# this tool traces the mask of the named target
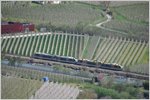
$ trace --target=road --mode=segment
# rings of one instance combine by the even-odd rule
[[[97,24],[96,23],[96,27],[98,27],[105,30],[109,30],[108,31],[120,33],[125,35],[129,33],[127,33],[121,31],[115,30],[108,28],[102,26],[102,25],[111,21],[112,19],[112,17],[108,14],[106,14],[107,20],[104,21]]]

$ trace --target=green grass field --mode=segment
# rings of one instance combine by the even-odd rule
[[[83,78],[86,73],[86,72],[83,71],[82,74],[81,72],[79,76],[81,77],[74,76],[63,74],[58,73],[54,73],[42,71],[30,69],[18,67],[10,66],[2,65],[2,74],[4,75],[8,74],[7,75],[14,77],[22,78],[24,79],[28,79],[40,82],[42,78],[46,76],[50,78],[49,79],[55,82],[70,83],[80,83],[87,79],[90,80],[89,78]],[[54,68],[58,71],[65,72],[65,71],[67,72],[68,71],[69,73],[70,69],[67,69],[63,67],[60,65],[53,65]],[[46,65],[45,67],[47,67]]]
[[[39,89],[42,84],[40,81],[36,80],[27,79],[17,78],[9,76],[10,77],[2,76],[1,79],[1,91],[2,99],[27,99],[31,97],[35,92],[36,91]]]
[[[115,7],[110,8],[113,13],[113,15],[114,19],[108,23],[107,22],[104,26],[109,28],[121,31],[128,33],[129,36],[133,36],[137,38],[139,37],[139,38],[147,40],[149,39],[147,37],[149,36],[148,32],[149,34],[149,8],[148,10],[149,5],[148,2],[146,2],[144,3],[134,4],[130,5]]]
[[[66,3],[67,4],[62,3],[58,5],[48,5],[48,4],[43,6],[39,5],[37,6],[33,6],[33,3],[29,4],[28,5],[23,7],[21,2],[19,3],[18,1],[14,6],[12,2],[6,2],[8,3],[3,3],[2,8],[2,14],[4,18],[5,16],[4,20],[6,19],[14,21],[14,20],[21,21],[27,21],[35,23],[36,25],[44,23],[49,23],[49,22],[56,26],[61,26],[66,25],[71,27],[75,27],[79,22],[88,23],[92,22],[96,20],[103,19],[102,15],[101,17],[101,12],[103,12],[99,9],[93,9],[92,6],[86,6],[86,5],[74,2],[68,3],[70,4]]]
[[[30,22],[35,23],[36,27],[40,27],[39,24],[41,25],[45,24],[47,28],[49,28],[54,31],[57,30],[73,32],[71,31],[77,31],[80,33],[88,33],[106,36],[116,36],[133,37],[140,40],[148,40],[149,26],[149,8],[148,10],[149,5],[147,1],[143,2],[137,1],[132,2],[128,1],[123,1],[125,2],[119,1],[114,1],[110,2],[110,10],[112,11],[114,19],[107,23],[102,26],[104,26],[111,29],[124,32],[128,33],[126,35],[122,34],[119,33],[121,32],[116,32],[105,30],[95,27],[96,24],[106,20],[106,16],[102,10],[102,3],[100,2],[97,3],[93,2],[76,2],[62,3],[58,5],[49,4],[43,5],[43,6],[23,1],[25,2],[2,2],[2,21],[13,21],[26,22]],[[52,26],[56,27],[53,30]],[[78,27],[81,30],[77,30]]]

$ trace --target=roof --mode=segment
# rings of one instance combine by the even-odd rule
[[[2,22],[1,25],[5,25],[16,24],[21,24],[18,22]]]
[[[1,22],[1,25],[5,25],[16,24],[20,24],[27,25],[31,25],[31,23],[26,23],[14,22]]]

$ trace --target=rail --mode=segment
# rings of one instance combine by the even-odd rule
[[[29,57],[21,56],[6,54],[4,55],[7,57],[18,57],[22,59],[28,60],[32,60],[34,62],[41,63],[45,63],[58,64],[62,64],[69,68],[75,69],[78,70],[82,70],[80,69],[85,70],[87,70],[94,73],[94,72],[98,73],[102,73],[100,72],[104,73],[113,74],[117,75],[124,76],[132,78],[141,79],[145,80],[149,80],[149,75],[145,75],[131,72],[123,71],[117,71],[104,69],[91,67],[87,67],[79,65],[70,64],[58,62],[44,60],[38,59],[34,59]]]

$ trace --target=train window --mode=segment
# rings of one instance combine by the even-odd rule
[[[104,65],[107,67],[111,67],[111,65],[107,64]]]
[[[97,64],[93,62],[89,62],[88,60],[87,64],[90,64],[95,65]]]
[[[120,66],[116,66],[116,68],[120,68]]]
[[[70,61],[76,61],[73,59],[67,59]]]
[[[33,54],[36,56],[41,56],[38,54]]]

